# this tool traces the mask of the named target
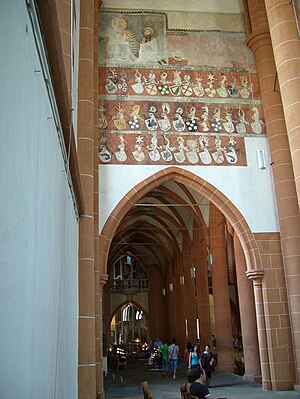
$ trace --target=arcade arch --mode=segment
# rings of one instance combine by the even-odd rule
[[[168,181],[172,181],[180,183],[186,188],[190,188],[197,192],[207,199],[221,211],[233,228],[238,236],[244,251],[247,267],[247,272],[262,271],[261,260],[258,247],[255,239],[245,219],[239,211],[229,200],[226,196],[212,185],[200,177],[186,170],[175,167],[171,167],[158,172],[144,180],[131,189],[120,201],[109,216],[100,234],[99,240],[100,256],[101,254],[100,265],[100,269],[105,275],[107,272],[107,265],[108,255],[112,241],[118,227],[123,219],[128,213],[139,199],[142,198],[153,189]]]
[[[235,321],[241,319],[238,313],[240,296],[230,293],[229,285],[239,285],[237,280],[230,282],[227,271],[236,263],[227,256],[228,248],[226,241],[227,235],[236,236],[242,247],[244,256],[244,269],[239,275],[239,279],[245,279],[248,285],[253,286],[245,276],[246,270],[249,276],[262,276],[261,259],[256,241],[245,220],[238,210],[221,192],[208,182],[188,171],[174,167],[170,167],[157,173],[141,182],[129,191],[111,213],[100,235],[100,242],[102,270],[109,274],[111,268],[118,257],[129,252],[141,259],[149,278],[146,296],[148,305],[148,319],[152,337],[171,338],[175,336],[183,349],[188,340],[194,341],[198,338],[204,343],[211,342],[212,333],[216,336],[220,370],[234,371],[234,356],[232,340],[235,331],[244,326],[231,326],[232,309],[236,309]],[[241,302],[250,304],[253,324],[251,333],[247,332],[247,348],[251,347],[249,353],[244,355],[246,371],[249,380],[260,373],[253,292],[252,287],[248,292],[249,296]],[[111,316],[110,305],[112,301],[112,294],[107,284],[103,289],[108,320]],[[137,293],[123,292],[129,302]],[[212,294],[214,305],[210,307],[209,294]],[[214,318],[216,330],[212,330],[212,318]],[[247,373],[247,362],[252,370]],[[139,301],[135,296],[134,300],[138,305]],[[233,300],[235,306],[229,306]],[[108,325],[105,332],[109,334]],[[214,313],[212,317],[211,307]]]
[[[120,305],[114,312],[110,321],[110,341],[112,345],[126,345],[131,344],[132,348],[138,347],[142,342],[146,342],[149,338],[148,333],[148,321],[147,312],[142,308],[140,304],[133,302],[128,301]]]

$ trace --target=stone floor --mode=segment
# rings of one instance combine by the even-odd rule
[[[184,362],[180,362],[176,380],[169,378],[163,378],[162,372],[158,370],[150,371],[144,359],[129,359],[127,370],[121,368],[117,372],[114,364],[109,365],[104,384],[106,397],[112,399],[133,399],[142,398],[141,382],[147,380],[154,399],[180,399],[179,385],[186,382],[186,368]],[[251,383],[243,381],[242,377],[231,373],[224,373],[216,371],[213,373],[210,391],[214,399],[273,399],[288,398],[286,399],[300,398],[300,392],[292,391],[263,391],[260,383]]]

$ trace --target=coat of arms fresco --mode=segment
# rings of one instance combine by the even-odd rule
[[[106,10],[100,14],[99,29],[99,163],[104,164],[173,164],[207,166],[247,166],[247,160],[244,138],[265,135],[265,130],[257,74],[253,63],[249,64],[249,57],[245,55],[245,40],[241,36],[217,35],[201,31],[185,32],[168,30],[166,13],[133,11],[119,12]],[[231,48],[224,57],[221,49],[225,47]],[[227,46],[229,39],[232,46]]]

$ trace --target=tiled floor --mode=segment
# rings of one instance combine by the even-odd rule
[[[127,371],[121,368],[117,373],[113,364],[109,366],[108,374],[105,378],[105,393],[107,398],[128,399],[142,398],[141,382],[147,380],[149,384],[149,387],[154,399],[180,399],[179,385],[186,382],[186,369],[183,361],[181,362],[178,371],[176,380],[169,378],[163,378],[161,371],[149,371],[148,367],[144,359],[129,359]],[[210,391],[214,398],[239,399],[278,399],[282,398],[291,399],[296,398],[300,399],[300,392],[292,391],[263,391],[260,383],[254,383],[244,382],[242,377],[229,373],[221,373],[216,370],[212,376],[212,381]]]

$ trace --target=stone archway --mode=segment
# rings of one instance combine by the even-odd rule
[[[113,320],[121,309],[128,305],[129,305],[135,310],[137,310],[143,314],[144,323],[145,331],[148,331],[148,313],[146,309],[139,303],[133,300],[127,300],[120,303],[119,303],[117,308],[113,309],[110,315],[109,324],[110,322],[110,328],[111,330]],[[145,336],[145,332],[142,331],[138,338],[139,338],[139,342],[140,344],[144,343],[149,338]],[[132,338],[131,342],[135,342],[137,337],[133,335],[133,331],[130,331]],[[111,344],[116,344],[120,343],[119,340],[118,340],[113,343],[111,341]],[[134,326],[130,326],[131,329]],[[127,342],[124,343],[127,344]]]
[[[259,250],[255,238],[243,216],[227,197],[215,187],[200,177],[186,170],[175,167],[170,167],[159,172],[153,175],[139,183],[128,192],[121,200],[111,213],[106,222],[102,230],[99,241],[100,245],[100,267],[105,275],[107,272],[107,262],[111,244],[117,229],[124,218],[139,200],[155,189],[167,182],[173,181],[193,190],[211,202],[215,207],[227,220],[232,227],[236,236],[242,248],[245,261],[247,274],[249,276],[263,275]],[[248,363],[252,363],[254,355],[252,353]],[[255,378],[253,373],[247,373],[252,375],[248,379]],[[257,363],[259,356],[256,352]]]
[[[100,262],[100,269],[104,275],[107,273],[107,260],[111,242],[113,238],[117,228],[126,214],[133,206],[135,202],[153,189],[168,181],[173,180],[193,189],[211,201],[220,211],[230,223],[238,236],[244,252],[247,266],[247,273],[254,273],[262,271],[261,261],[258,247],[255,238],[242,214],[239,211],[226,196],[212,185],[200,177],[186,170],[175,167],[169,167],[151,176],[139,183],[128,192],[121,200],[111,213],[106,222],[100,234],[99,240]]]

